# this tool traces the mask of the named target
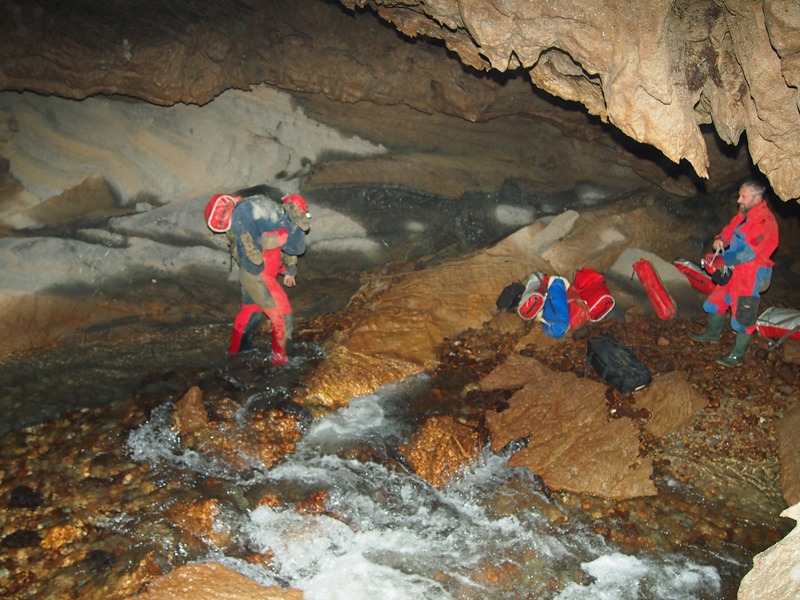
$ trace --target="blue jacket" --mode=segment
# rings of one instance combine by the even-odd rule
[[[237,204],[232,213],[231,232],[235,238],[235,254],[241,267],[253,274],[262,273],[265,263],[257,264],[248,258],[242,239],[248,235],[262,256],[267,251],[279,248],[283,253],[294,256],[301,256],[306,250],[306,235],[285,212],[283,206],[275,201],[262,195],[257,195],[245,198]],[[291,265],[295,269],[286,269],[288,274],[295,275],[290,270],[296,271],[296,267]]]

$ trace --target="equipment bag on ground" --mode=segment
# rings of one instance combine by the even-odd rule
[[[586,302],[588,309],[590,321],[595,322],[602,320],[614,308],[615,302],[606,284],[604,275],[594,270],[587,268],[580,268],[576,272],[572,286],[579,297]]]
[[[589,307],[585,300],[580,297],[572,285],[567,288],[567,295],[569,314],[569,329],[574,330],[581,328],[589,321],[590,317]]]
[[[697,264],[685,259],[675,259],[672,264],[685,276],[692,287],[697,290],[707,295],[713,291],[716,285],[708,274]]]
[[[658,317],[662,320],[668,320],[675,316],[677,309],[676,303],[667,290],[664,285],[651,262],[641,257],[639,260],[633,263],[633,268],[636,274],[639,278],[654,309]]]
[[[629,393],[643,388],[650,384],[652,377],[649,370],[637,357],[631,348],[621,343],[609,334],[605,334],[600,338],[589,339],[587,343],[587,359],[585,377],[589,374],[590,368],[593,368],[601,380],[611,385],[622,393]]]
[[[779,346],[787,339],[800,340],[800,311],[788,308],[770,307],[761,313],[756,322],[756,329],[761,336],[771,340],[778,340],[772,344],[772,346]]]
[[[549,337],[560,338],[564,336],[570,325],[570,320],[569,307],[567,293],[568,282],[562,277],[549,277],[548,292],[545,299],[545,303],[539,318],[542,322],[542,329]]]
[[[538,271],[533,273],[526,279],[525,288],[521,296],[517,310],[519,316],[525,320],[531,320],[538,316],[544,306],[547,289],[547,276]]]
[[[516,280],[504,288],[496,301],[496,307],[500,310],[510,310],[516,308],[520,301],[523,292],[525,288],[524,284],[520,280]]]

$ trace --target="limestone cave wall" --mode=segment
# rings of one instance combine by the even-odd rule
[[[746,141],[751,159],[783,200],[800,198],[800,121],[798,107],[800,72],[800,5],[791,0],[650,0],[630,5],[609,0],[555,0],[545,3],[510,0],[426,0],[399,3],[381,0],[298,0],[291,2],[197,0],[177,5],[147,2],[89,0],[79,3],[36,0],[5,2],[0,9],[0,88],[82,99],[96,94],[129,96],[158,105],[206,104],[228,88],[245,89],[264,82],[291,90],[322,94],[337,101],[405,105],[424,112],[440,112],[477,122],[508,114],[534,114],[558,123],[566,135],[587,135],[568,111],[554,111],[540,102],[533,87],[578,105],[639,143],[653,146],[674,163],[688,162],[699,177],[708,177],[715,150],[702,126],[712,124],[715,137],[732,146]],[[407,38],[389,36],[373,12]],[[447,48],[447,54],[427,40],[437,40]]]

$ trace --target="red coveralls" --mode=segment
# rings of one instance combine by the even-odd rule
[[[705,302],[703,308],[706,313],[724,314],[729,307],[732,311],[731,326],[735,332],[751,335],[755,330],[755,315],[745,315],[742,323],[737,317],[739,298],[752,297],[758,302],[759,290],[763,291],[771,279],[773,263],[770,257],[778,246],[779,238],[777,222],[766,201],[761,201],[746,213],[738,212],[731,221],[715,239],[721,239],[727,248],[721,255],[725,264],[734,267],[732,276],[728,283],[716,287]]]

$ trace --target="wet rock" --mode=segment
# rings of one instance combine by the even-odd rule
[[[564,490],[610,498],[638,497],[657,494],[651,478],[653,459],[639,456],[639,429],[628,418],[609,421],[604,398],[606,386],[596,381],[579,378],[572,374],[554,372],[535,359],[518,356],[506,370],[502,365],[481,381],[482,389],[490,389],[492,385],[518,385],[525,378],[529,381],[509,399],[509,408],[502,412],[487,411],[486,416],[493,451],[500,451],[510,442],[526,437],[530,438],[527,446],[513,454],[509,460],[509,466],[524,466],[540,477],[548,487],[556,492]],[[502,382],[502,372],[509,372],[509,383]]]
[[[782,360],[786,363],[797,365],[800,365],[800,340],[787,339],[782,346]]]
[[[524,277],[545,264],[534,250],[552,243],[558,236],[547,232],[556,230],[563,219],[556,218],[546,228],[540,222],[524,227],[492,247],[471,256],[398,277],[390,286],[371,302],[362,319],[342,335],[341,344],[334,349],[309,382],[304,404],[331,408],[344,405],[353,397],[374,392],[377,387],[437,366],[437,348],[444,338],[456,335],[470,328],[479,328],[491,318],[497,296],[509,281]]]
[[[68,524],[53,527],[47,531],[41,545],[45,548],[52,550],[59,549],[86,535],[86,531],[82,528]]]
[[[451,416],[430,417],[409,439],[408,443],[400,446],[399,450],[405,461],[416,474],[438,488],[443,487],[460,468],[475,460],[480,452],[479,435],[474,429],[459,423]]]
[[[26,529],[20,529],[4,537],[0,543],[1,547],[10,549],[27,548],[39,546],[41,542],[41,537],[39,533],[35,531]]]
[[[800,562],[800,525],[796,527],[781,541],[753,558],[753,569],[742,579],[738,592],[738,600],[760,600],[764,598],[787,599],[800,597],[800,580],[797,576],[797,566]],[[800,504],[795,504],[782,512],[781,516],[792,519],[796,521],[800,520]]]
[[[203,401],[203,391],[198,387],[193,385],[181,399],[176,402],[172,413],[171,422],[172,426],[178,430],[179,434],[183,436],[194,433],[205,428],[208,424],[208,412]]]
[[[184,441],[186,446],[217,459],[237,470],[247,470],[259,465],[270,469],[277,461],[294,452],[297,443],[302,435],[296,418],[292,415],[287,415],[275,410],[256,415],[251,423],[225,422],[210,422],[209,426],[187,437]]]
[[[138,550],[126,557],[126,562],[119,561],[101,577],[97,577],[97,573],[81,587],[80,596],[82,600],[113,600],[132,597],[142,590],[151,582],[162,576],[164,572],[158,560],[152,551]]]
[[[107,571],[116,561],[115,555],[111,552],[101,549],[94,549],[88,552],[81,565],[83,569],[90,572],[99,571]]]
[[[215,498],[191,503],[176,503],[168,509],[167,514],[172,521],[182,530],[206,542],[211,543],[218,547],[223,547],[227,545],[230,537],[230,533],[215,528],[215,524],[221,512],[220,503]]]
[[[701,408],[706,404],[702,396],[687,380],[685,374],[677,371],[654,376],[652,383],[637,395],[636,404],[649,410],[652,416],[644,426],[645,430],[658,438],[663,437],[689,424]]]
[[[43,502],[43,496],[41,492],[26,485],[19,485],[11,490],[7,499],[7,506],[10,508],[23,508],[34,509],[39,507]]]
[[[797,435],[800,430],[800,403],[796,403],[787,410],[778,425],[776,433],[779,444],[779,458],[781,469],[781,486],[784,497],[789,505],[800,503],[800,440]]]
[[[302,600],[304,594],[299,590],[264,587],[218,563],[191,564],[176,568],[171,573],[152,582],[144,593],[139,596],[142,600],[176,600],[184,598],[202,598],[206,600],[231,600],[245,598],[252,600]]]

